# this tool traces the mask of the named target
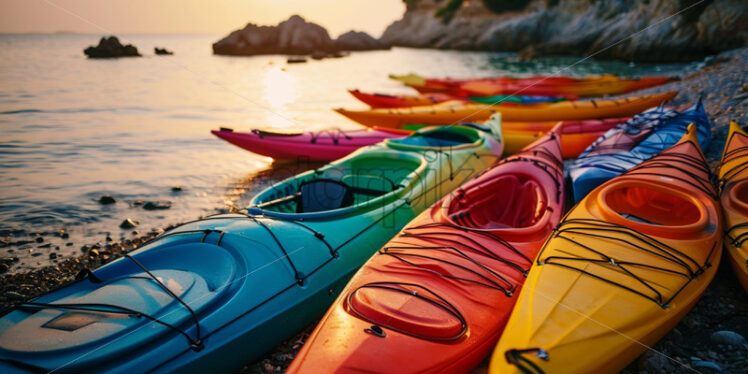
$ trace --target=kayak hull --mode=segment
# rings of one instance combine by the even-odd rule
[[[748,172],[743,168],[748,159],[748,135],[740,128],[736,122],[732,122],[724,150],[718,175],[721,188],[721,201],[725,219],[725,246],[727,257],[738,280],[746,291],[748,291],[748,244],[744,241],[748,231],[745,225],[748,220],[748,206],[746,198],[746,191],[748,191]]]
[[[660,104],[664,101],[672,99],[677,93],[672,92],[661,94],[649,95],[616,100],[580,101],[575,101],[552,103],[529,104],[514,106],[494,106],[482,104],[469,104],[457,102],[447,102],[431,106],[416,107],[404,109],[374,109],[366,111],[354,111],[342,109],[336,109],[336,111],[354,121],[367,126],[376,126],[390,128],[399,128],[407,124],[414,123],[433,125],[445,125],[466,122],[487,120],[490,116],[496,113],[501,113],[503,121],[511,122],[534,121],[570,121],[594,119],[628,117]]]
[[[449,94],[460,97],[502,95],[563,96],[572,98],[621,94],[656,86],[672,81],[672,77],[645,77],[637,79],[624,79],[611,75],[594,76],[578,79],[567,77],[542,76],[527,78],[487,78],[459,80],[455,79],[441,79],[425,78],[415,75],[406,76],[390,76],[394,79],[398,80],[422,93],[438,93]]]
[[[462,98],[458,96],[442,93],[437,93],[414,95],[397,95],[373,94],[362,92],[358,90],[349,90],[349,93],[362,102],[368,105],[372,108],[402,108],[432,105],[453,100],[461,100],[467,102],[476,102],[486,104],[492,104],[513,105],[526,103],[553,102],[564,100],[560,98],[548,97],[524,96],[511,96],[503,95],[480,97],[474,97]]]
[[[306,159],[312,161],[329,161],[344,157],[362,147],[378,143],[388,138],[405,136],[409,133],[390,130],[356,130],[344,131],[335,129],[301,133],[289,135],[268,133],[255,130],[251,132],[236,132],[223,129],[221,130],[211,130],[212,134],[228,142],[251,152],[278,160],[287,160]]]

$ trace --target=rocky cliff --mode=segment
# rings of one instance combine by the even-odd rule
[[[280,23],[276,26],[262,26],[249,23],[242,29],[234,31],[224,38],[213,44],[213,53],[224,55],[242,55],[246,56],[263,54],[322,55],[343,50],[360,50],[383,49],[390,48],[387,44],[372,37],[365,33],[352,31],[342,35],[336,40],[331,39],[326,29],[319,25],[306,21],[298,15],[293,15],[287,20]]]
[[[510,6],[486,8],[501,1],[406,0],[408,6],[404,17],[388,27],[380,40],[398,46],[475,50],[517,51],[526,56],[545,54],[595,55],[600,58],[610,58],[634,61],[680,61],[700,59],[707,55],[748,44],[748,0],[550,0],[504,1],[504,5],[513,2],[514,10],[504,10]]]

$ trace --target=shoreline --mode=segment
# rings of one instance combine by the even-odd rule
[[[674,329],[653,347],[691,368],[699,362],[712,362],[726,372],[736,372],[748,362],[748,347],[730,347],[709,342],[711,333],[722,330],[729,330],[748,337],[748,299],[728,265],[723,261],[715,279],[697,304]],[[680,92],[673,104],[682,104],[695,101],[701,96],[710,119],[713,123],[711,143],[705,152],[711,167],[718,165],[729,121],[734,120],[745,125],[746,99],[748,95],[748,46],[718,54],[703,68],[678,81],[634,93],[639,94],[669,91],[677,88]],[[94,269],[122,256],[124,252],[137,248],[165,231],[179,225],[173,224],[158,230],[140,234],[134,238],[82,246],[84,253],[73,257],[67,257],[53,266],[46,266],[31,271],[0,275],[0,308],[5,308],[74,281],[75,275],[83,269]],[[282,372],[286,369],[313,329],[310,325],[302,332],[280,344],[260,359],[243,367],[241,373],[261,373]],[[685,372],[689,370],[649,350],[627,368],[623,373]],[[697,366],[698,370],[708,372],[710,366]],[[246,189],[254,189],[251,183]]]

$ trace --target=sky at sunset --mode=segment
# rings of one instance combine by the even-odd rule
[[[104,33],[223,33],[243,27],[247,22],[269,25],[273,25],[297,13],[308,20],[324,26],[333,37],[352,29],[364,31],[378,37],[391,22],[400,18],[404,11],[403,0],[178,0],[0,0],[0,33],[52,33],[62,31],[99,34]]]

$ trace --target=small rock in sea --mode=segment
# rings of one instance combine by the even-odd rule
[[[111,36],[108,38],[102,37],[97,46],[91,46],[85,49],[84,52],[89,58],[103,58],[126,57],[137,57],[141,56],[136,47],[130,44],[124,45],[121,44],[117,37]]]
[[[89,257],[95,257],[99,256],[100,253],[99,252],[97,249],[91,249],[88,253]]]
[[[142,200],[137,200],[132,203],[133,206],[140,206],[144,204],[144,201]]]
[[[130,218],[126,218],[120,225],[120,228],[127,229],[135,227],[138,225],[138,222]]]
[[[106,242],[111,242],[114,240],[110,237],[112,236],[107,235],[105,239]]]
[[[10,268],[10,265],[4,262],[0,262],[0,274],[3,273],[7,272]]]
[[[731,331],[724,330],[722,331],[718,331],[711,334],[710,339],[713,343],[729,345],[742,345],[747,344],[746,338],[739,334]]]
[[[66,239],[69,238],[69,234],[65,231],[67,230],[60,230],[59,235],[62,239]]]
[[[143,209],[148,210],[160,210],[167,209],[171,208],[172,203],[169,201],[164,201],[166,200],[163,201],[147,202],[143,205]]]
[[[139,235],[139,232],[135,230],[133,230],[132,233],[133,236],[135,236]]]
[[[44,239],[42,236],[37,236],[35,239],[35,240],[37,243],[41,243],[45,240]]]
[[[176,185],[175,187],[174,185],[171,189],[172,192],[179,192],[183,190],[182,186]]]
[[[114,204],[116,201],[117,200],[110,195],[102,195],[98,201],[100,204],[105,205]]]
[[[35,253],[31,253],[31,257],[37,257],[41,255],[41,253],[39,252],[33,252]]]
[[[157,55],[171,55],[175,54],[173,52],[168,50],[165,48],[154,47],[154,53]]]
[[[65,244],[67,245],[65,246],[69,246],[67,247],[72,246],[75,244],[73,242],[69,242]]]
[[[54,253],[50,253],[49,256],[50,259],[55,259],[57,258],[57,254],[53,252]]]
[[[8,291],[3,294],[4,297],[10,300],[18,301],[22,301],[26,298],[25,297],[17,292],[13,291]]]
[[[742,89],[741,87],[741,92],[748,92],[748,82],[745,82],[747,83],[743,84]]]

